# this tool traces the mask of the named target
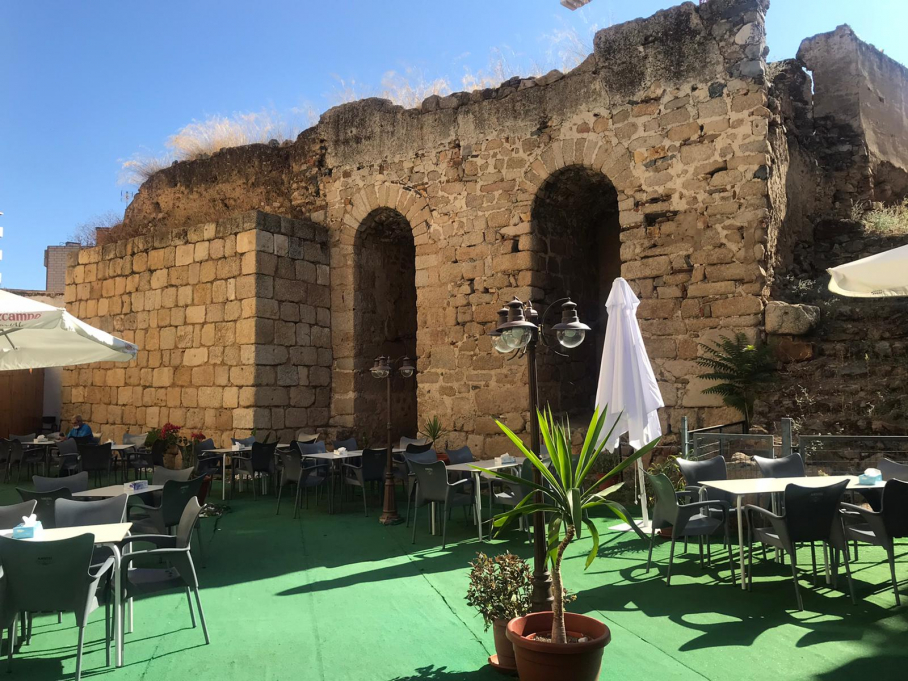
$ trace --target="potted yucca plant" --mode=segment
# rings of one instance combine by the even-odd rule
[[[595,525],[587,516],[587,511],[600,506],[608,509],[645,538],[622,505],[606,498],[624,484],[619,482],[600,491],[601,481],[616,475],[655,447],[659,439],[647,444],[590,484],[583,485],[615,428],[614,422],[604,436],[605,412],[594,411],[579,457],[572,457],[570,425],[556,420],[550,409],[543,413],[537,411],[541,436],[550,457],[552,469],[515,434],[501,422],[496,423],[541,474],[543,485],[500,471],[483,471],[513,483],[534,489],[512,509],[496,516],[492,522],[499,531],[514,518],[542,511],[548,518],[548,558],[551,568],[553,601],[552,611],[532,613],[512,619],[507,625],[507,635],[514,647],[520,681],[594,681],[599,678],[603,648],[610,642],[610,630],[605,624],[593,618],[564,611],[565,595],[561,570],[562,559],[569,543],[580,538],[584,525],[588,530],[593,542],[584,567],[591,565],[599,551],[599,536]],[[540,504],[534,498],[537,491],[544,498]]]

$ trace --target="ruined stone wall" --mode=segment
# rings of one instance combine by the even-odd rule
[[[367,311],[357,299],[356,270],[364,229],[376,213],[397,213],[409,229],[415,249],[417,396],[420,419],[437,414],[451,430],[448,445],[469,444],[479,456],[493,456],[509,447],[492,420],[498,416],[520,432],[528,419],[525,361],[507,361],[492,350],[488,332],[495,326],[497,310],[514,295],[545,305],[579,285],[565,264],[598,269],[596,286],[577,293],[595,320],[617,267],[642,299],[638,314],[665,400],[665,431],[677,430],[682,414],[703,425],[734,418],[715,397],[702,395],[697,342],[741,330],[756,338],[761,327],[771,214],[769,179],[775,160],[769,142],[770,111],[765,74],[765,0],[713,0],[699,7],[689,3],[597,33],[594,54],[568,75],[554,72],[538,78],[514,78],[497,88],[426,99],[418,109],[405,110],[380,99],[335,107],[290,147],[257,145],[166,169],[144,185],[125,215],[130,225],[164,228],[262,207],[326,226],[330,256],[330,316],[331,398],[326,406],[323,371],[308,371],[317,396],[305,420],[313,426],[327,410],[332,431],[358,431],[364,416],[355,409],[366,388],[357,378],[374,357],[363,357]],[[543,353],[540,379],[543,400],[557,403],[567,392],[570,405],[591,408],[596,359],[561,358]],[[258,383],[277,411],[286,405],[284,426],[276,413],[250,412],[229,426],[286,427],[297,395],[278,386],[282,373]],[[571,208],[558,198],[584,192],[583,177],[602,189],[603,204],[554,230],[551,216]],[[588,256],[593,237],[602,246],[596,260]],[[616,236],[610,243],[605,223],[613,223]],[[591,335],[602,338],[604,318]],[[319,368],[330,355],[318,350]],[[80,292],[79,305],[92,302]],[[269,296],[254,294],[261,306]]]
[[[908,194],[908,70],[872,46],[861,41],[849,26],[840,26],[831,32],[817,35],[802,42],[797,58],[812,72],[814,87],[814,113],[817,137],[815,149],[821,167],[825,169],[834,191],[832,207],[840,217],[848,218],[852,202],[867,201],[890,202]]]
[[[229,443],[228,436],[246,436],[251,429],[276,430],[287,437],[298,428],[323,426],[327,422],[331,360],[328,299],[329,276],[325,231],[315,224],[249,212],[232,218],[81,250],[67,273],[66,308],[87,322],[137,344],[141,348],[136,361],[127,365],[104,363],[65,369],[62,393],[64,419],[80,412],[94,430],[119,441],[124,432],[145,432],[168,421],[205,434],[221,445]]]

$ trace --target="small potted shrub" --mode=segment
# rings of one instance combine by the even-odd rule
[[[424,436],[434,447],[435,442],[448,432],[442,425],[438,417],[436,415],[431,419],[427,419],[419,433],[419,434]]]
[[[655,447],[659,440],[649,443],[587,486],[583,483],[594,466],[611,434],[602,435],[606,416],[597,409],[594,413],[579,455],[573,459],[569,426],[556,421],[551,412],[538,413],[540,432],[550,457],[552,469],[524,445],[521,439],[502,423],[496,422],[514,444],[532,463],[542,476],[544,484],[539,485],[502,471],[484,471],[510,482],[527,486],[533,489],[517,506],[495,517],[494,525],[499,531],[513,518],[541,511],[549,518],[547,557],[551,567],[553,603],[552,611],[532,613],[512,619],[507,625],[507,636],[514,646],[518,675],[522,681],[596,681],[599,677],[603,649],[611,640],[610,630],[605,624],[591,617],[565,612],[565,594],[561,571],[562,558],[568,546],[586,527],[592,539],[592,547],[586,560],[586,568],[596,559],[599,547],[598,529],[586,514],[589,509],[602,506],[630,525],[642,538],[646,539],[622,505],[606,498],[620,487],[621,483],[599,490],[601,482],[619,473]],[[534,498],[538,492],[543,501],[539,504]]]
[[[493,626],[496,655],[490,657],[489,661],[494,667],[504,670],[517,670],[513,646],[506,636],[506,626],[511,619],[524,616],[530,611],[532,582],[530,566],[524,560],[513,554],[508,552],[491,558],[479,552],[471,564],[470,581],[466,598],[468,605],[477,609],[484,621],[486,631]]]

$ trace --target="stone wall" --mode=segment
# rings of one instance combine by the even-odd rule
[[[251,429],[275,430],[286,437],[300,428],[318,428],[327,423],[331,366],[328,256],[324,229],[317,225],[253,212],[185,229],[178,229],[80,251],[68,272],[65,299],[68,310],[89,323],[137,344],[141,350],[135,363],[126,366],[104,362],[65,370],[62,392],[64,419],[78,412],[98,431],[118,441],[124,432],[139,432],[171,422],[213,437],[218,444],[229,444],[228,436],[246,436]]]

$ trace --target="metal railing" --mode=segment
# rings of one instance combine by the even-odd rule
[[[698,434],[715,433],[719,434],[730,433],[744,434],[745,421],[740,421],[697,429],[689,429],[689,422],[687,417],[682,417],[681,436],[681,448],[683,457],[688,459],[694,444],[694,437]]]
[[[908,462],[908,436],[840,435],[801,435],[798,439],[798,451],[804,459],[809,474],[822,472],[829,475],[860,474],[867,468],[876,466],[884,457],[901,462]]]

